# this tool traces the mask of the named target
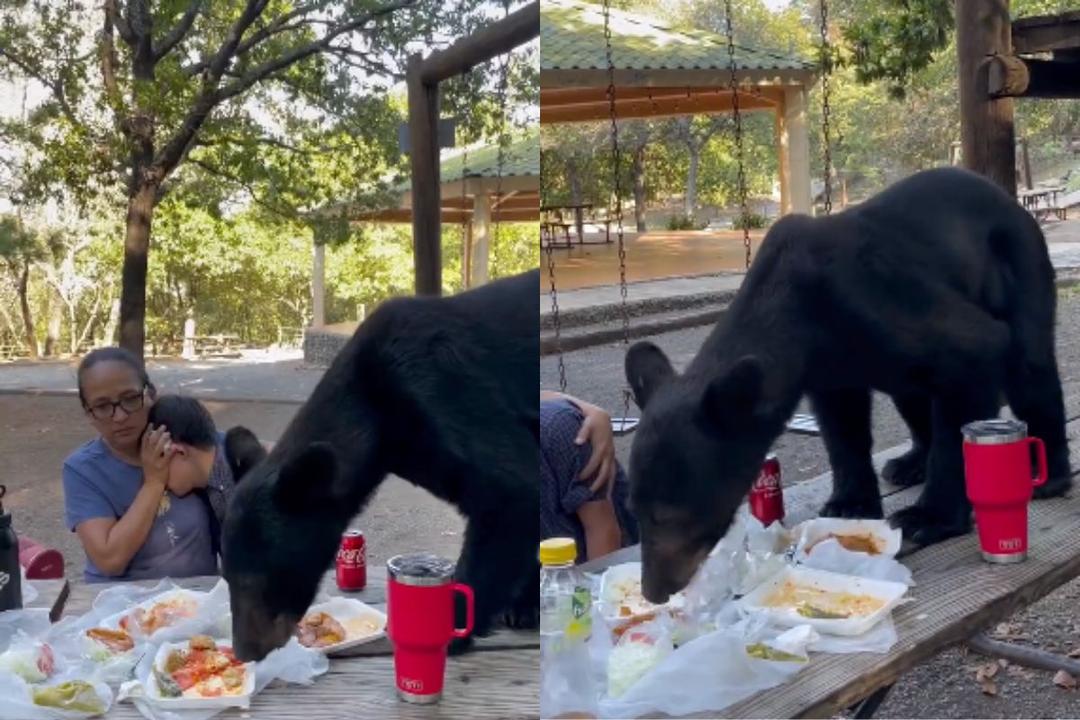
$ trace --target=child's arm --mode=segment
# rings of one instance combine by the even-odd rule
[[[583,503],[577,511],[578,517],[582,524],[585,531],[586,555],[589,561],[620,549],[622,545],[622,533],[611,498],[604,497],[600,499]]]

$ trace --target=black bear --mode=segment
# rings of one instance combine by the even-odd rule
[[[537,291],[540,274],[532,271],[447,298],[398,298],[383,303],[355,332],[269,454],[240,482],[225,521],[223,571],[231,590],[235,647],[238,657],[255,661],[285,642],[315,596],[320,579],[333,562],[344,530],[384,478],[392,472],[455,505],[468,520],[456,576],[475,590],[475,635],[485,634],[501,614],[513,627],[537,627],[539,616],[537,548],[539,541],[539,487],[535,479],[539,460]],[[236,436],[237,445],[259,456],[260,445]]]
[[[704,557],[728,529],[767,452],[805,393],[815,410],[833,471],[834,491],[821,513],[828,516],[881,518],[883,510],[871,456],[871,391],[889,394],[911,431],[914,449],[882,470],[886,477],[900,483],[926,482],[918,502],[892,517],[906,537],[923,546],[970,530],[970,506],[964,490],[960,426],[966,422],[997,416],[1004,396],[1012,410],[1047,447],[1050,481],[1036,493],[1043,497],[1063,494],[1071,484],[1062,395],[1054,348],[1056,289],[1045,240],[1035,220],[1006,193],[986,179],[961,169],[945,168],[917,173],[861,204],[831,217],[786,216],[770,229],[734,301],[682,375],[677,375],[661,350],[649,342],[635,343],[626,356],[626,375],[643,415],[630,455],[631,499],[641,526],[644,596],[657,603],[684,587]]]

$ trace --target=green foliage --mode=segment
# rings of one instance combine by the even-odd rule
[[[692,230],[697,229],[693,218],[685,215],[673,215],[668,218],[666,226],[668,231],[675,231]]]
[[[768,219],[762,214],[751,211],[746,212],[733,220],[733,227],[736,229],[764,229],[768,224]]]

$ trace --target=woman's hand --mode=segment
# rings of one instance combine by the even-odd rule
[[[575,441],[578,446],[587,442],[591,444],[592,454],[579,476],[582,481],[592,480],[590,491],[595,492],[606,486],[608,498],[612,495],[617,468],[613,432],[610,415],[600,407],[578,400],[577,403],[584,415],[584,420]]]
[[[173,448],[170,435],[164,426],[158,426],[148,425],[141,440],[140,459],[143,470],[144,484],[160,485],[163,491],[167,485],[169,477],[169,462],[173,453]]]

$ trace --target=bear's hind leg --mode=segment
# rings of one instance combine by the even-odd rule
[[[892,525],[901,528],[906,538],[921,546],[933,544],[954,536],[966,534],[971,529],[971,506],[967,498],[964,477],[961,428],[967,422],[996,417],[998,412],[999,385],[989,380],[972,380],[967,386],[944,397],[936,397],[933,401],[933,434],[929,454],[926,483],[920,496],[914,505],[899,511],[891,517]]]
[[[855,518],[882,518],[883,514],[880,495],[871,457],[872,442],[871,427],[871,392],[865,389],[848,389],[811,394],[811,400],[825,443],[833,474],[833,492],[820,513],[825,516]]]
[[[1010,406],[1017,418],[1028,424],[1028,435],[1042,439],[1046,447],[1048,467],[1048,481],[1034,490],[1035,497],[1044,498],[1061,496],[1071,488],[1072,482],[1068,443],[1065,430],[1066,420],[1060,378],[1052,353],[1046,362],[1038,366],[1025,363],[1020,367],[1012,369],[1007,380],[1006,389]]]
[[[516,602],[534,577],[538,578],[536,555],[539,541],[538,502],[525,492],[522,497],[495,503],[493,510],[469,518],[463,547],[457,568],[456,579],[472,588],[475,596],[474,636],[485,636],[491,632],[494,622],[516,606]],[[463,627],[465,619],[465,603],[459,595],[455,614],[458,627]],[[451,653],[458,653],[470,647],[472,638],[452,642]],[[537,589],[537,609],[539,600]]]
[[[930,446],[932,441],[932,397],[928,394],[916,393],[892,396],[893,402],[911,432],[912,440],[912,448],[902,455],[886,462],[881,473],[882,478],[894,485],[906,487],[923,483],[925,479]]]

